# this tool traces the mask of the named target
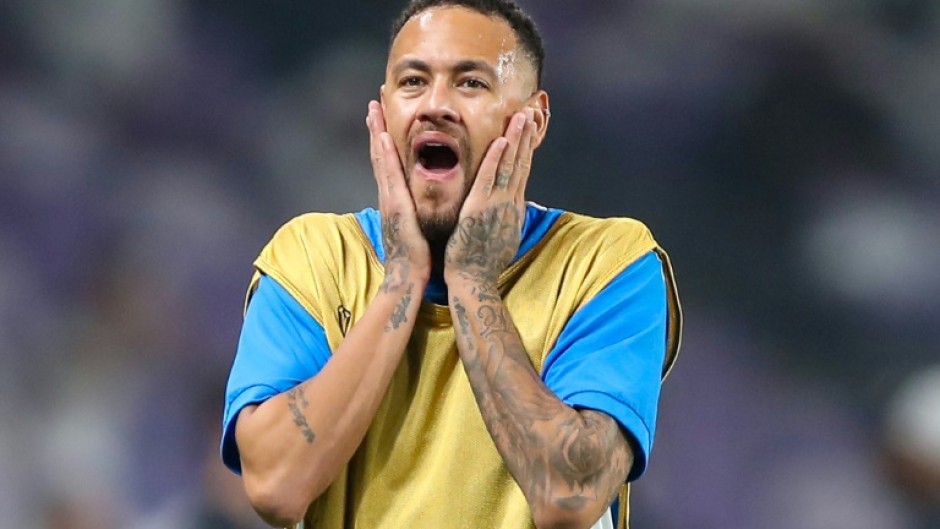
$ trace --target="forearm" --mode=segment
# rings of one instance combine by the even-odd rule
[[[511,474],[520,486],[530,505],[537,527],[586,527],[594,523],[612,501],[632,464],[632,456],[620,429],[607,415],[592,411],[578,411],[564,404],[546,387],[533,367],[509,313],[495,289],[470,280],[450,280],[448,284],[460,355],[486,425]]]
[[[252,503],[267,522],[283,526],[300,520],[309,504],[326,489],[344,468],[361,442],[386,392],[389,383],[410,337],[425,281],[408,278],[383,287],[324,367],[317,375],[292,389],[269,399],[257,407],[248,407],[240,413],[236,427],[236,436],[241,456],[245,486]]]

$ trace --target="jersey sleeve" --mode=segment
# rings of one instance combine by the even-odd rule
[[[634,463],[627,480],[636,480],[645,470],[653,441],[667,339],[667,294],[662,262],[657,254],[651,251],[624,269],[592,299],[578,310],[567,323],[545,361],[542,376],[546,384],[563,402],[573,407],[594,409],[612,416],[624,428],[634,452]]]
[[[261,277],[257,287],[248,304],[235,357],[226,388],[221,447],[222,460],[228,468],[237,473],[241,472],[240,458],[235,438],[235,424],[239,413],[247,405],[260,403],[299,384],[317,374],[327,362],[331,353],[323,328],[286,290],[273,279],[265,275]]]

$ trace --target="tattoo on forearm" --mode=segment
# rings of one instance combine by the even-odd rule
[[[402,323],[406,323],[408,321],[406,312],[412,301],[412,296],[410,292],[403,296],[397,305],[390,319],[389,325],[386,325],[385,330],[387,332],[398,329]],[[410,290],[414,285],[409,283],[405,288],[410,291]]]
[[[479,308],[477,312],[477,316],[482,325],[481,336],[484,338],[489,338],[497,333],[514,332],[515,330],[511,317],[505,307],[500,304],[499,306],[493,305],[484,305]],[[500,343],[491,345],[502,346],[505,344]]]
[[[557,501],[559,506],[574,509],[579,508],[589,499],[602,500],[607,504],[612,502],[632,463],[632,458],[619,427],[611,417],[592,410],[584,410],[579,413],[578,421],[559,431],[557,437],[562,449],[552,454],[551,465],[566,482],[572,494]],[[599,497],[603,492],[605,497]]]
[[[498,289],[494,283],[482,283],[473,286],[472,293],[476,296],[478,301],[483,302],[499,302],[502,298],[500,297]]]
[[[471,285],[471,289],[452,295],[451,304],[460,356],[486,426],[509,470],[534,508],[552,500],[561,509],[579,510],[589,502],[601,502],[606,506],[614,498],[632,463],[631,455],[617,423],[607,415],[589,410],[577,411],[565,405],[545,386],[532,364],[498,289],[498,278],[509,265],[518,250],[524,210],[511,201],[494,205],[460,220],[448,242],[445,254],[445,268]]]
[[[617,423],[607,415],[589,410],[575,411],[563,404],[542,382],[531,363],[508,311],[502,302],[487,302],[472,292],[480,303],[471,317],[459,296],[453,296],[452,303],[458,325],[458,344],[466,371],[486,425],[510,471],[530,500],[545,498],[552,483],[565,483],[561,496],[555,488],[555,505],[565,510],[578,510],[590,501],[612,502],[633,461]]]
[[[314,443],[315,435],[308,423],[306,417],[303,412],[309,405],[302,386],[296,386],[286,392],[288,403],[288,407],[292,414],[294,424],[300,429],[308,444]]]

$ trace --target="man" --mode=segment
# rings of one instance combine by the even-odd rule
[[[227,466],[242,474],[250,502],[269,524],[281,527],[303,522],[307,528],[444,528],[611,527],[611,504],[623,490],[619,519],[626,519],[626,483],[643,473],[652,441],[660,383],[676,355],[680,329],[679,308],[668,262],[644,226],[630,219],[594,219],[524,202],[533,152],[545,137],[550,119],[548,94],[539,88],[544,49],[532,21],[509,0],[413,0],[395,25],[380,102],[369,103],[367,122],[380,208],[347,215],[306,214],[283,226],[256,260],[243,329],[227,390],[222,453]]]

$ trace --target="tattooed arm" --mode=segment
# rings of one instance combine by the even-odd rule
[[[537,527],[590,527],[610,505],[627,476],[634,458],[617,422],[606,414],[591,410],[576,410],[564,404],[544,385],[528,357],[511,317],[493,285],[466,278],[449,282],[452,315],[457,323],[458,349],[483,418],[496,446],[528,501]]]
[[[488,431],[509,470],[527,498],[537,527],[590,527],[613,501],[633,462],[633,454],[617,422],[606,414],[591,410],[577,410],[566,405],[545,386],[530,361],[511,316],[497,290],[497,279],[518,250],[524,211],[523,197],[533,149],[531,142],[536,130],[532,112],[513,117],[505,137],[496,141],[487,156],[461,212],[460,221],[447,246],[445,272],[459,353]]]
[[[332,483],[355,453],[375,415],[410,337],[422,295],[430,274],[429,250],[416,221],[413,204],[406,188],[397,155],[376,108],[370,105],[369,124],[372,141],[372,155],[379,191],[379,204],[383,222],[383,237],[386,253],[385,280],[361,319],[355,324],[321,371],[307,381],[256,406],[247,406],[241,411],[235,427],[245,487],[252,505],[269,524],[280,527],[289,526],[301,520],[310,504]]]

